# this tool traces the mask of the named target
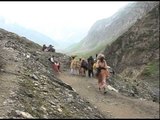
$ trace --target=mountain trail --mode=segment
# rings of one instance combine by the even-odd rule
[[[112,91],[108,89],[106,94],[103,94],[103,92],[98,90],[98,84],[96,79],[94,78],[85,77],[77,76],[70,75],[69,72],[64,72],[66,73],[62,73],[59,75],[59,79],[73,87],[80,96],[85,99],[89,102],[101,112],[107,118],[108,114],[110,117],[111,118],[159,118],[159,104],[151,101],[147,101],[145,100],[128,97],[121,95],[121,94],[114,91]]]

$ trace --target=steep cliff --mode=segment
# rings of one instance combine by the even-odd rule
[[[141,92],[137,93],[135,93],[136,95],[145,96],[146,98],[150,98],[150,96],[145,95],[147,94],[152,96],[152,98],[159,99],[159,5],[158,5],[144,17],[143,18],[138,20],[131,28],[117,39],[110,45],[108,45],[104,52],[108,64],[113,67],[113,68],[119,76],[121,76],[122,81],[125,82],[122,86],[129,83],[130,85],[134,85],[134,92],[136,92],[141,89]],[[126,87],[123,89],[127,89]]]

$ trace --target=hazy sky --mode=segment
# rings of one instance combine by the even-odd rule
[[[87,34],[87,33],[90,28],[96,21],[101,19],[106,18],[112,15],[120,8],[130,2],[119,2],[115,1],[111,2],[103,1],[105,2],[92,2],[75,2],[70,2],[72,1],[64,2],[39,2],[25,2],[21,1],[23,2],[0,2],[0,16],[2,16],[6,18],[8,23],[17,23],[24,26],[25,27],[30,28],[43,33],[55,39],[60,40],[66,40],[66,38],[72,37],[75,33],[77,31],[82,31]]]

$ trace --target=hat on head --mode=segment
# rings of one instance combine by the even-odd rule
[[[105,57],[104,55],[100,53],[98,56],[98,59],[102,58],[106,58]]]

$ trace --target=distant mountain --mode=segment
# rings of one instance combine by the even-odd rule
[[[54,46],[58,46],[58,43],[56,41],[49,37],[41,33],[34,30],[29,29],[24,27],[17,24],[10,24],[6,23],[4,18],[0,17],[0,28],[6,29],[7,30],[11,32],[13,32],[21,36],[23,36],[27,38],[36,43],[37,43],[42,46],[44,44],[48,45],[51,44]]]
[[[66,47],[68,50],[68,47],[79,42],[81,39],[82,38],[87,34],[82,31],[77,29],[72,29],[74,30],[75,30],[75,31],[74,35],[71,36],[65,39],[65,41],[56,41],[59,43],[59,47],[64,50]],[[66,32],[67,34],[67,31]]]
[[[72,26],[69,28],[66,27],[61,31],[61,35],[62,33],[64,37],[65,35],[65,39],[56,41],[59,43],[59,47],[61,48],[60,51],[64,50],[62,51],[66,52],[64,51],[71,47],[73,44],[79,43],[77,42],[81,41],[81,40],[85,35],[86,37],[87,32],[85,31],[88,31],[84,28],[77,28]]]
[[[88,35],[77,44],[76,44],[70,48],[66,49],[66,52],[69,54],[89,55],[94,55],[94,54],[104,50],[106,45],[111,43],[116,40],[116,39],[130,28],[137,20],[141,18],[147,13],[154,8],[155,4],[156,6],[158,2],[135,2],[137,3],[132,3],[121,9],[115,14],[112,16],[108,18],[97,21],[91,28],[88,33]]]

